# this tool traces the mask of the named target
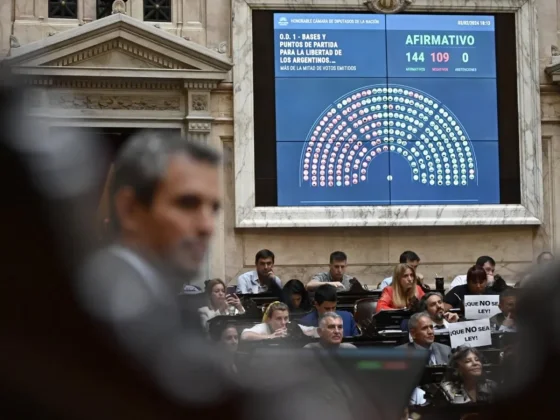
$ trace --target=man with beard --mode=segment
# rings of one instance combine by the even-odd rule
[[[423,296],[419,303],[419,308],[420,312],[425,312],[429,314],[434,326],[434,330],[436,334],[440,331],[447,330],[450,323],[456,322],[460,319],[457,314],[445,310],[443,302],[443,296],[437,292],[430,292]]]
[[[219,167],[220,156],[206,146],[158,132],[143,132],[134,136],[122,146],[114,163],[114,175],[110,190],[112,218],[116,236],[114,244],[100,251],[86,263],[77,286],[77,293],[85,309],[99,322],[106,326],[120,345],[132,356],[132,360],[150,372],[156,381],[177,397],[193,397],[196,393],[212,395],[210,391],[199,385],[196,389],[180,383],[193,375],[192,366],[204,366],[211,362],[211,355],[199,361],[204,338],[195,311],[188,319],[193,325],[183,325],[191,331],[185,334],[176,300],[183,284],[192,281],[204,259],[214,229],[215,219],[220,208]],[[183,341],[185,335],[189,335],[189,344]]]

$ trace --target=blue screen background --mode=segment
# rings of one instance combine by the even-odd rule
[[[499,204],[499,165],[494,21],[492,16],[301,14],[276,13],[274,17],[275,32],[276,115],[278,206],[447,204]],[[437,45],[425,45],[425,40],[434,40]]]

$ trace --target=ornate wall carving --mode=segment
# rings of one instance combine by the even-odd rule
[[[120,38],[116,38],[89,48],[82,50],[70,55],[65,56],[47,63],[48,66],[57,66],[62,67],[71,66],[84,61],[89,60],[99,55],[108,53],[109,51],[117,49],[125,52],[135,57],[152,64],[157,68],[174,69],[193,69],[194,67],[185,64],[144,48],[138,45]]]
[[[29,85],[36,86],[46,86],[58,88],[75,89],[115,89],[138,90],[170,90],[177,91],[183,88],[184,83],[176,81],[153,81],[149,80],[145,81],[139,80],[107,80],[79,79],[44,77],[25,79],[24,82]]]
[[[59,94],[50,96],[48,101],[50,106],[63,109],[84,110],[84,109],[97,110],[137,110],[160,111],[180,111],[180,98],[160,97],[142,97],[119,95],[81,94]]]
[[[208,99],[207,95],[201,94],[193,94],[192,97],[191,101],[192,105],[192,109],[196,111],[207,111],[208,109]]]

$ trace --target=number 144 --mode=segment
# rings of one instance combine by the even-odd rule
[[[443,62],[448,62],[450,59],[450,54],[447,52],[441,53],[443,52],[434,52],[430,54],[432,62],[442,63]],[[407,52],[406,55],[408,62],[425,62],[425,56],[423,52],[417,52],[413,53]],[[462,61],[466,64],[469,60],[469,56],[466,52],[462,54]]]

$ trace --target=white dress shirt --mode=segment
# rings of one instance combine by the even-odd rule
[[[253,271],[242,274],[238,277],[237,284],[237,288],[236,293],[241,294],[254,294],[263,293],[267,291],[267,287],[260,284],[257,271]],[[281,280],[275,276],[275,280],[278,286],[281,287]]]

